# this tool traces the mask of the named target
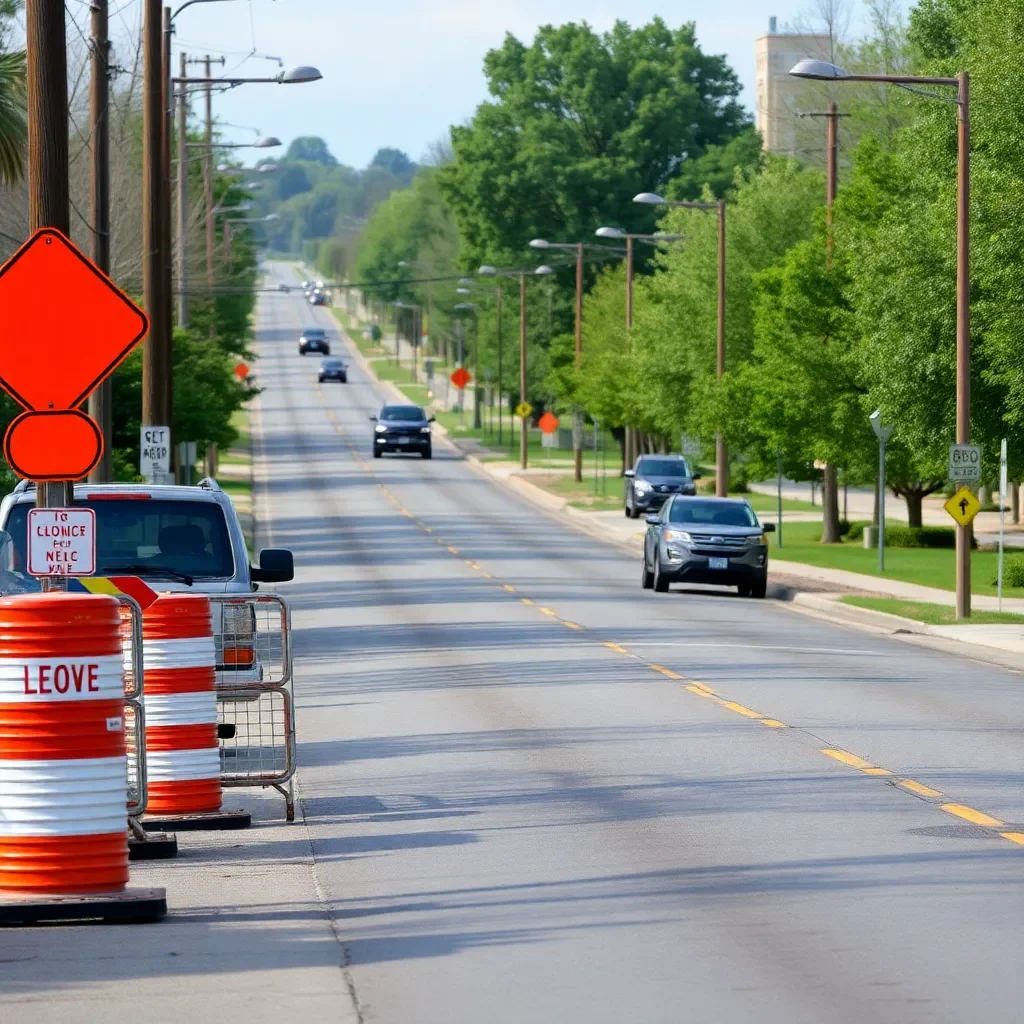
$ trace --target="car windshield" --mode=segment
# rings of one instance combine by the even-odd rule
[[[325,337],[326,332],[322,329],[304,329],[303,336],[308,339],[319,339]]]
[[[146,571],[180,574],[192,578],[231,578],[234,574],[234,562],[229,535],[223,512],[215,502],[116,498],[110,500],[76,501],[76,506],[90,508],[96,512],[97,551],[96,555],[97,575],[117,575],[120,568],[131,566],[130,575],[146,576]],[[23,572],[26,564],[27,512],[33,506],[27,502],[14,505],[5,528],[11,537],[14,551],[13,567],[15,571]]]
[[[667,477],[684,478],[689,477],[690,473],[685,460],[679,459],[667,459],[645,458],[640,460],[636,470],[636,477]]]
[[[380,421],[421,421],[427,419],[421,407],[411,406],[386,406],[381,411],[379,417]]]
[[[754,527],[758,525],[755,515],[749,506],[743,502],[729,502],[710,499],[691,499],[677,500],[672,503],[669,518],[670,523],[685,523],[695,525],[742,527]]]
[[[332,360],[322,360],[321,366],[326,369],[335,369],[340,368],[343,364],[341,360],[330,359]]]

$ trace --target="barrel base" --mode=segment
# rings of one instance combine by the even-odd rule
[[[83,895],[25,894],[0,893],[0,926],[21,926],[56,922],[81,923],[100,921],[107,923],[146,923],[161,920],[167,913],[166,892],[161,888],[138,888],[109,893],[95,893]]]
[[[243,810],[209,813],[171,815],[165,814],[146,815],[140,820],[145,831],[166,831],[170,832],[222,830],[238,830],[251,827],[251,813]]]
[[[178,852],[177,836],[161,832],[147,833],[144,838],[137,839],[130,836],[128,843],[130,861],[140,861],[176,858]]]

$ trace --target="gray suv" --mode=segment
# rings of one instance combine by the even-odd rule
[[[655,511],[673,494],[695,495],[696,491],[695,483],[702,475],[692,473],[685,458],[680,455],[644,455],[637,459],[634,468],[625,471],[626,481],[624,503],[624,511],[627,518],[637,519],[641,513]]]
[[[262,549],[257,567],[250,564],[245,538],[232,501],[211,478],[195,486],[131,484],[75,485],[74,504],[96,511],[97,576],[138,576],[159,592],[177,591],[210,594],[249,594],[261,584],[291,581],[294,575],[293,554],[285,549]],[[1,565],[4,589],[22,592],[40,589],[37,581],[25,573],[28,510],[36,504],[36,490],[32,483],[23,480],[0,503],[0,541],[9,538],[9,565]],[[214,604],[214,634],[240,637],[256,631],[250,607]],[[248,645],[241,641],[226,660],[218,649],[218,672],[231,672],[240,684],[259,672],[253,649],[251,658],[238,652]]]
[[[659,514],[648,516],[643,558],[642,587],[665,593],[673,581],[736,586],[741,596],[766,597],[768,550],[766,534],[775,530],[774,523],[760,524],[750,504],[742,499],[677,496],[666,501]]]

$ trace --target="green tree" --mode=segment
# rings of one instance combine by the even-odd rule
[[[0,184],[10,187],[18,183],[24,174],[27,143],[26,79],[25,51],[0,53]]]
[[[303,136],[295,139],[290,143],[284,159],[288,161],[305,161],[317,163],[329,166],[336,166],[338,162],[330,152],[326,142],[322,138],[315,136]]]

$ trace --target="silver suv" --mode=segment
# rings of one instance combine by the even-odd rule
[[[196,486],[129,484],[75,485],[74,505],[92,508],[96,514],[97,550],[97,576],[139,576],[156,590],[220,594],[250,594],[261,584],[291,581],[294,572],[292,552],[284,549],[265,549],[260,552],[259,565],[251,567],[244,535],[232,502],[213,479],[204,479]],[[37,581],[25,573],[27,538],[27,511],[36,504],[35,484],[22,480],[0,503],[0,539],[10,551],[9,564],[2,567],[11,588],[22,592],[40,589]],[[234,637],[227,655],[218,643],[218,672],[236,673],[239,684],[258,672],[254,647],[234,640],[256,632],[251,606],[237,606],[214,604],[214,635]]]

